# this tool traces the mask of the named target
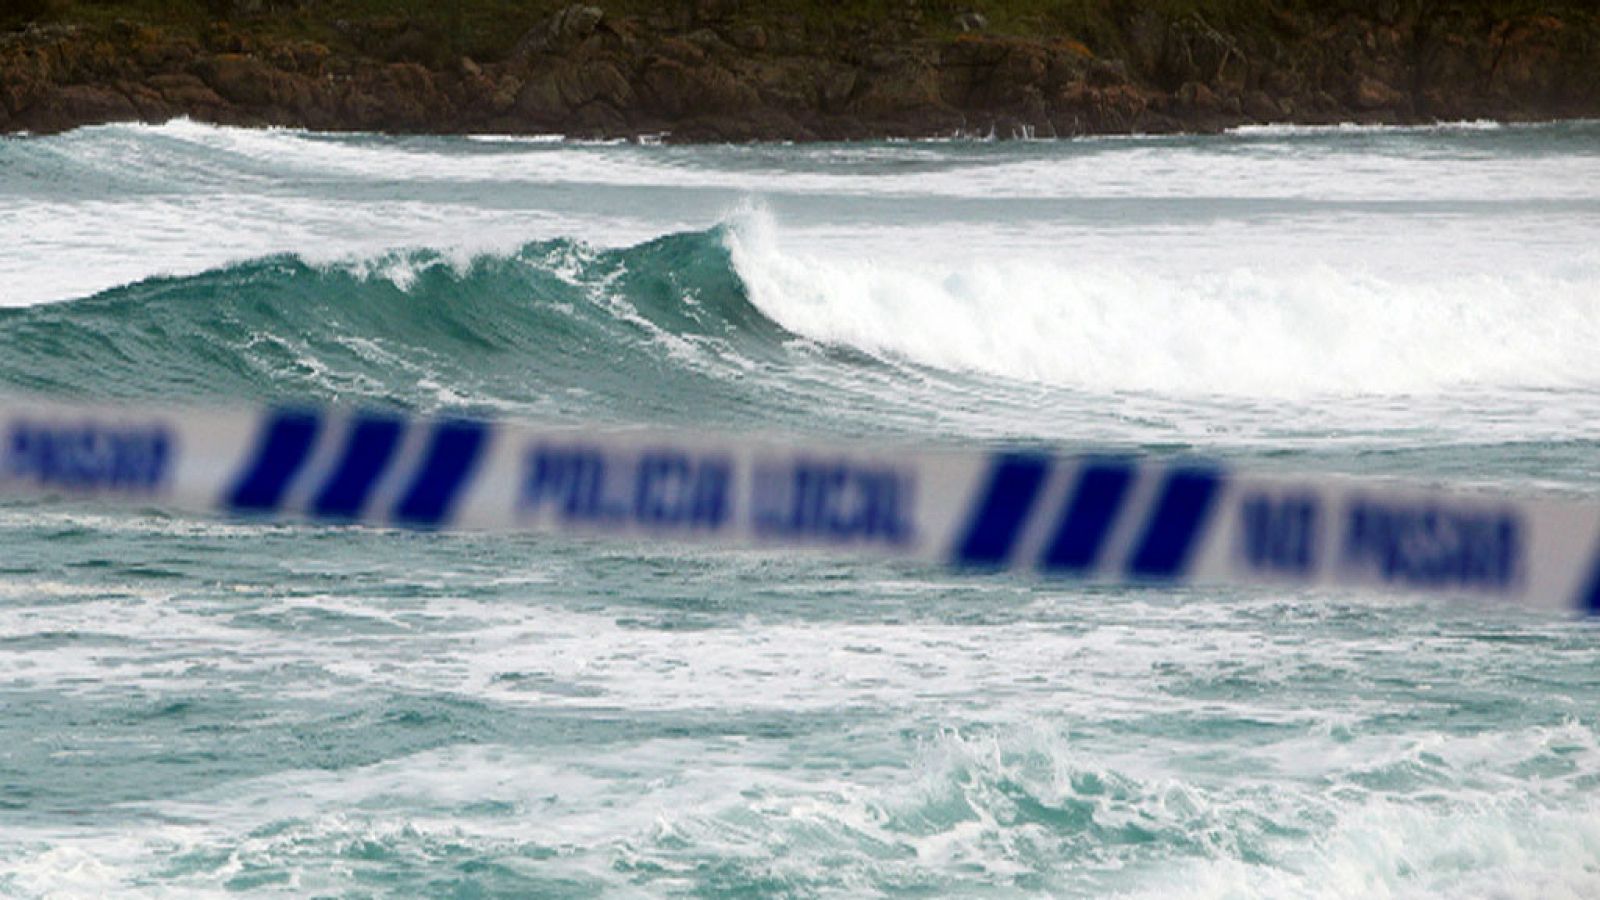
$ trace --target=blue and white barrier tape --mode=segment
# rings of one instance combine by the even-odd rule
[[[931,452],[773,442],[637,431],[599,433],[350,411],[272,410],[265,412],[96,409],[0,403],[0,496],[87,495],[202,513],[418,528],[602,533],[620,536],[874,553],[980,569],[1018,569],[1104,582],[1369,587],[1479,595],[1521,605],[1600,612],[1600,504],[1408,487],[1380,480],[1255,475],[1220,465],[1002,452]]]

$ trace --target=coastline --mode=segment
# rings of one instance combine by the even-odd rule
[[[677,18],[610,12],[598,5],[572,4],[534,22],[497,59],[479,60],[435,46],[408,24],[385,44],[361,50],[280,33],[262,16],[216,20],[194,30],[134,21],[34,23],[0,35],[0,133],[51,133],[93,124],[187,118],[216,124],[398,133],[536,135],[685,142],[846,140],[953,136],[1062,137],[1096,134],[1215,132],[1250,124],[1426,124],[1444,121],[1542,121],[1600,116],[1600,11],[1565,10],[1501,16],[1482,4],[1456,4],[1445,12],[1415,12],[1426,3],[1378,3],[1373,14],[1274,11],[1258,28],[1151,5],[1080,37],[1066,29],[1003,34],[975,12],[931,23],[921,0],[911,0],[894,16],[846,25],[777,19],[729,4],[701,2]]]

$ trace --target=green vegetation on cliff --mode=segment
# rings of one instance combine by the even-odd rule
[[[612,135],[665,131],[687,138],[838,137],[987,130],[1009,133],[1206,129],[1249,121],[1409,121],[1458,117],[1538,118],[1600,114],[1600,12],[1590,0],[779,0],[453,0],[10,0],[0,8],[0,128],[46,130],[117,118],[159,119],[180,113],[218,121],[395,130],[543,130]]]
[[[1594,12],[1594,3],[1577,0],[836,0],[778,0],[771,2],[728,0],[610,0],[597,4],[611,14],[636,17],[660,29],[689,29],[702,20],[736,18],[743,24],[772,28],[799,28],[818,38],[861,30],[910,38],[947,36],[963,30],[961,19],[975,13],[989,33],[1018,37],[1075,39],[1102,56],[1126,55],[1128,21],[1143,15],[1190,22],[1240,41],[1269,37],[1287,21],[1306,19],[1332,20],[1350,14],[1389,22],[1408,17],[1505,21],[1537,15],[1576,16]],[[120,21],[150,25],[197,36],[221,24],[278,38],[315,40],[339,52],[375,54],[436,64],[461,55],[492,61],[510,52],[519,36],[568,5],[570,0],[154,0],[11,0],[0,6],[0,27],[16,28],[33,22],[106,26]]]

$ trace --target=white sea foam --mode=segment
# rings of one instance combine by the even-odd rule
[[[907,263],[893,258],[829,259],[782,249],[771,216],[753,212],[743,217],[727,238],[733,260],[756,305],[782,325],[807,337],[933,366],[1089,390],[1292,397],[1320,394],[1418,394],[1471,385],[1502,387],[1577,387],[1600,382],[1600,271],[1589,269],[1565,277],[1528,273],[1460,278],[1447,273],[1419,285],[1317,265],[1300,271],[1238,269],[1188,274],[1144,271],[1113,263],[1055,263],[1038,259]]]
[[[273,253],[294,253],[317,262],[371,258],[404,247],[431,247],[461,256],[510,252],[527,241],[566,237],[610,247],[706,226],[741,196],[765,197],[781,215],[788,239],[912,267],[921,265],[919,226],[946,231],[936,244],[1007,263],[1070,255],[1142,268],[1152,259],[1236,261],[1251,255],[1270,264],[1256,273],[1271,277],[1286,248],[1322,247],[1326,263],[1345,272],[1369,261],[1493,271],[1509,262],[1513,281],[1532,257],[1541,271],[1596,245],[1591,203],[1600,199],[1600,156],[1575,145],[1561,153],[1520,156],[1474,146],[1472,129],[1450,132],[1466,145],[1443,147],[1379,131],[1354,149],[1315,135],[1204,142],[1188,139],[1076,144],[680,147],[599,146],[542,142],[490,143],[226,128],[181,121],[159,126],[113,125],[5,145],[21,176],[0,190],[0,211],[15,238],[0,251],[0,305],[19,306],[72,298],[156,275],[183,275]],[[80,196],[34,189],[51,178],[89,185]]]
[[[837,148],[774,146],[687,151],[683,149],[562,143],[506,144],[502,153],[456,154],[434,142],[336,138],[295,131],[238,129],[179,122],[158,126],[109,126],[105,137],[152,132],[170,140],[308,176],[333,174],[360,181],[483,182],[713,189],[769,193],[803,192],[1025,199],[1131,197],[1366,199],[1404,197],[1413,200],[1480,200],[1487,191],[1512,191],[1521,198],[1600,198],[1600,185],[1590,183],[1600,159],[1586,154],[1545,160],[1537,167],[1484,154],[1441,154],[1422,148],[1399,147],[1366,155],[1351,155],[1336,147],[1286,153],[1275,145],[1212,146],[1177,137],[1107,148],[1091,144],[1045,144],[1029,151],[1007,143],[992,151],[974,147],[923,171],[859,171],[818,164],[839,159]],[[906,161],[926,152],[926,145],[904,145]],[[1471,132],[1485,129],[1456,127],[1445,130]],[[1104,154],[1116,153],[1114,166]]]
[[[1310,136],[1356,134],[1386,134],[1499,131],[1508,127],[1531,128],[1540,127],[1535,125],[1508,126],[1504,123],[1493,120],[1468,120],[1444,121],[1426,125],[1393,125],[1347,122],[1325,125],[1310,125],[1283,123],[1239,126],[1228,130],[1228,134],[1256,137]]]
[[[927,146],[901,145],[893,156],[843,155],[833,147],[724,148],[704,158],[679,156],[661,159],[647,151],[631,152],[616,160],[581,153],[510,161],[514,178],[639,186],[658,185],[776,195],[829,193],[865,197],[939,197],[974,200],[1101,200],[1115,198],[1211,199],[1276,198],[1352,202],[1405,198],[1412,201],[1482,200],[1490,191],[1515,191],[1509,196],[1568,200],[1600,197],[1600,190],[1572,181],[1595,176],[1600,158],[1580,155],[1545,160],[1532,167],[1470,151],[1452,155],[1396,148],[1357,158],[1323,148],[1298,151],[1270,144],[1229,147],[1194,146],[1170,139],[1148,143],[1110,145],[1045,143],[1030,147],[1015,141],[990,150],[957,143],[945,158],[919,160]],[[430,169],[431,164],[417,166],[415,175]]]
[[[125,886],[118,870],[102,861],[101,848],[87,849],[69,844],[52,846],[20,859],[7,859],[0,854],[0,888],[23,897],[56,898],[80,898],[99,897],[120,892]]]
[[[1145,885],[1117,895],[1156,898],[1326,898],[1494,897],[1509,900],[1581,900],[1600,894],[1600,808],[1582,802],[1566,808],[1542,808],[1513,800],[1435,809],[1374,799],[1367,804],[1339,811],[1337,828],[1306,850],[1290,853],[1276,865],[1254,864],[1231,857],[1181,864],[1147,878]]]
[[[7,595],[5,634],[118,634],[129,644],[113,654],[52,645],[10,654],[36,690],[183,692],[196,688],[193,660],[232,689],[256,683],[305,704],[460,697],[506,721],[639,722],[647,736],[586,740],[442,747],[344,769],[285,769],[109,811],[142,822],[132,830],[91,825],[15,830],[0,854],[0,876],[28,896],[136,895],[153,880],[185,893],[224,890],[235,877],[272,873],[287,892],[342,892],[354,882],[349,863],[370,854],[430,869],[459,861],[540,860],[526,873],[625,890],[695,889],[711,865],[735,880],[857,893],[904,887],[1231,897],[1408,896],[1510,890],[1510,896],[1584,896],[1600,858],[1585,786],[1600,768],[1594,730],[1580,721],[1458,734],[1392,723],[1397,689],[1343,691],[1372,677],[1372,660],[1391,660],[1391,680],[1544,677],[1555,667],[1584,668],[1585,645],[1530,654],[1528,641],[1562,633],[1560,623],[1518,630],[1522,643],[1485,642],[1419,615],[1355,611],[1368,634],[1307,641],[1305,620],[1341,614],[1310,600],[1087,596],[999,590],[961,604],[1008,621],[943,621],[920,608],[960,587],[952,583],[795,580],[764,566],[774,597],[720,613],[710,627],[666,627],[656,619],[699,614],[647,602],[566,607],[544,595],[598,596],[627,555],[524,558],[516,576],[470,552],[453,554],[461,571],[397,556],[378,566],[345,541],[260,573],[244,592],[180,597],[112,584],[73,603],[67,585],[43,579]],[[806,600],[831,583],[848,584],[858,620],[792,618],[785,599]],[[361,570],[362,596],[305,589],[312,574]],[[1189,732],[1199,723],[1243,727],[1251,738],[1210,742]],[[706,560],[662,555],[654,566],[686,579]],[[1338,709],[1307,705],[1315,681],[1340,686]],[[1370,779],[1392,769],[1419,787],[1372,788]],[[663,718],[680,734],[719,723],[695,736],[650,738]],[[514,596],[456,595],[489,580]],[[423,598],[389,597],[384,585],[429,591]],[[781,720],[792,734],[766,735],[760,722]]]
[[[1119,770],[1115,761],[1073,748],[1070,735],[1036,727],[1008,735],[938,735],[906,767],[860,765],[846,772],[796,765],[795,749],[778,740],[709,738],[646,741],[593,754],[567,749],[452,746],[340,772],[293,772],[242,782],[155,806],[151,824],[135,835],[102,828],[47,835],[22,828],[0,856],[10,887],[26,896],[140,895],[153,870],[165,870],[167,887],[195,896],[223,890],[239,874],[277,875],[273,882],[298,892],[341,892],[356,883],[362,858],[398,859],[426,869],[465,859],[517,868],[516,860],[538,860],[525,875],[573,879],[613,891],[694,889],[712,866],[726,878],[787,885],[802,892],[874,893],[895,888],[1041,891],[1063,895],[1210,898],[1304,898],[1466,896],[1583,898],[1600,887],[1600,811],[1581,799],[1559,804],[1443,796],[1413,801],[1375,797],[1328,798],[1313,784],[1270,792],[1207,787],[1179,778],[1139,779]],[[1296,831],[1320,821],[1310,841]]]

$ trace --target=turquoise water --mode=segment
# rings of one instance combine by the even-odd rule
[[[3,502],[0,523],[0,895],[185,896],[243,892],[297,896],[799,896],[1586,897],[1600,893],[1600,625],[1462,602],[1367,594],[1086,588],[899,565],[613,543],[236,524],[76,505]],[[1213,455],[1262,468],[1395,475],[1596,497],[1600,423],[1600,125],[1250,131],[1208,138],[694,148],[231,130],[178,122],[0,141],[0,390],[86,401],[219,402],[313,399],[564,423],[648,424],[961,446],[1019,443]]]

